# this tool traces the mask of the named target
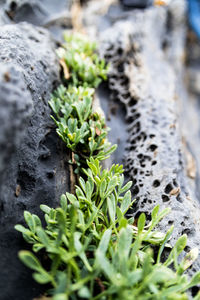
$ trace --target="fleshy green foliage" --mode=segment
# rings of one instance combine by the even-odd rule
[[[105,78],[107,70],[94,52],[96,46],[79,35],[67,36],[65,48],[61,49],[59,53],[66,63],[71,75],[68,88],[60,86],[51,98],[50,105],[55,115],[53,119],[57,125],[57,132],[71,151],[75,153],[74,158],[79,169],[82,169],[83,176],[79,178],[79,184],[76,188],[75,195],[68,193],[61,196],[60,207],[55,209],[41,204],[41,209],[44,213],[46,225],[44,227],[38,216],[25,211],[24,216],[27,226],[18,225],[14,227],[22,233],[25,240],[32,245],[32,250],[41,258],[46,257],[42,262],[30,251],[21,251],[19,255],[24,264],[34,271],[33,275],[36,281],[41,284],[48,284],[51,289],[47,292],[55,300],[97,299],[104,300],[181,300],[189,299],[185,291],[200,283],[200,271],[190,280],[184,273],[198,256],[198,250],[193,248],[180,263],[180,255],[186,246],[187,240],[186,234],[180,237],[173,248],[168,244],[173,230],[173,225],[166,234],[157,231],[156,227],[162,218],[170,212],[169,208],[159,212],[159,206],[155,207],[151,214],[151,221],[147,224],[145,214],[141,214],[138,219],[126,218],[126,213],[134,203],[130,193],[131,182],[124,184],[123,166],[114,165],[109,169],[103,169],[99,162],[109,156],[117,146],[111,146],[107,139],[107,131],[104,118],[92,110],[94,91],[92,87],[96,87],[102,78]],[[165,247],[169,247],[169,255],[165,260],[162,254]],[[200,300],[200,293],[193,299]]]
[[[52,117],[58,127],[57,132],[62,139],[66,144],[68,148],[72,150],[75,154],[73,163],[74,163],[78,166],[76,170],[78,173],[80,165],[84,166],[87,159],[91,157],[97,158],[100,160],[104,160],[116,149],[116,145],[111,146],[107,139],[107,135],[109,128],[106,127],[105,120],[103,116],[97,112],[93,111],[92,107],[94,95],[94,89],[101,81],[103,79],[105,80],[108,69],[103,60],[100,60],[95,52],[96,47],[95,43],[88,41],[85,36],[79,34],[73,35],[66,34],[65,37],[66,43],[63,48],[58,49],[59,55],[65,62],[71,76],[68,81],[69,85],[67,88],[62,85],[54,92],[49,103],[55,115]]]
[[[80,85],[85,86],[97,87],[102,80],[106,80],[108,68],[105,63],[104,59],[99,59],[98,55],[95,53],[96,47],[96,43],[89,41],[85,35],[79,34],[71,35],[66,33],[64,36],[66,42],[61,49],[60,47],[57,52],[59,57],[64,60],[69,70],[70,76],[70,80],[72,84],[76,86]]]
[[[49,266],[46,270],[39,261],[30,251],[20,251],[20,258],[28,267],[35,271],[34,276],[35,280],[41,284],[50,283],[54,287],[50,292],[55,300],[62,299],[123,299],[127,300],[138,299],[189,299],[184,291],[200,282],[200,273],[197,273],[190,281],[183,273],[192,263],[196,256],[196,250],[193,250],[179,265],[178,257],[186,246],[187,239],[186,235],[180,237],[164,263],[159,262],[163,250],[172,233],[173,227],[165,234],[155,231],[154,228],[169,211],[169,208],[159,213],[159,206],[155,207],[151,216],[151,221],[147,226],[145,215],[141,214],[135,227],[134,218],[125,219],[125,214],[133,203],[129,189],[132,182],[123,185],[124,180],[122,166],[113,165],[110,170],[101,170],[98,160],[93,159],[87,163],[89,168],[85,171],[88,176],[86,181],[80,177],[80,185],[76,189],[76,195],[67,193],[61,196],[61,207],[54,209],[41,204],[41,209],[45,214],[46,227],[42,226],[38,217],[27,212],[24,214],[28,229],[18,224],[15,228],[22,233],[27,242],[31,243],[34,252],[39,252],[43,249],[48,257]],[[153,253],[151,249],[152,245],[157,247],[157,254]],[[168,267],[173,265],[174,271]]]
[[[77,154],[76,159],[78,164],[81,158],[83,163],[91,156],[100,160],[106,159],[110,153],[112,153],[116,148],[116,146],[111,146],[107,139],[108,128],[106,126],[104,117],[92,110],[92,105],[94,89],[81,87],[68,87],[68,89],[61,85],[56,91],[49,102],[52,109],[55,114],[55,117],[52,116],[57,126],[57,133],[67,145],[67,147]]]

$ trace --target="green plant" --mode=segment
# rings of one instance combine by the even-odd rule
[[[57,52],[60,59],[63,59],[67,66],[69,74],[69,79],[72,83],[74,85],[97,87],[102,79],[106,81],[107,75],[108,67],[103,59],[99,59],[98,55],[95,53],[96,47],[96,43],[89,41],[87,37],[81,34],[77,34],[71,35],[67,33],[63,36],[66,42],[61,49],[60,47]]]
[[[67,193],[61,196],[61,207],[54,209],[41,204],[41,209],[45,214],[46,227],[43,227],[38,217],[25,211],[24,215],[28,228],[16,224],[15,228],[22,233],[26,241],[33,245],[32,250],[37,253],[43,249],[47,255],[49,268],[45,269],[34,255],[27,251],[20,251],[20,257],[25,264],[35,271],[34,276],[35,280],[41,284],[51,283],[54,288],[48,292],[53,294],[55,300],[62,299],[130,299],[188,299],[184,291],[200,282],[200,273],[198,273],[189,281],[183,273],[192,263],[196,257],[196,252],[192,251],[180,265],[177,260],[186,245],[187,238],[185,234],[180,238],[164,263],[160,262],[162,252],[171,235],[173,228],[172,226],[166,235],[154,230],[155,227],[164,216],[169,212],[169,208],[159,213],[159,206],[156,206],[152,212],[151,221],[147,226],[145,215],[141,214],[137,222],[137,226],[134,225],[134,218],[125,218],[126,212],[133,203],[129,189],[132,182],[123,185],[124,180],[122,172],[122,166],[113,165],[110,170],[101,170],[98,160],[91,159],[88,163],[89,168],[85,171],[87,175],[87,181],[80,177],[80,186],[76,186],[76,195]],[[152,245],[157,246],[158,250],[156,256],[151,249]],[[176,271],[169,268],[172,263]]]
[[[41,209],[44,213],[46,225],[42,225],[41,220],[35,215],[25,211],[24,216],[27,226],[18,225],[14,227],[22,233],[25,240],[32,245],[33,252],[38,253],[43,263],[30,251],[20,251],[19,256],[26,266],[34,270],[34,279],[41,284],[48,284],[48,295],[52,296],[53,300],[83,299],[102,300],[182,300],[189,299],[185,291],[200,283],[200,272],[196,273],[191,280],[184,273],[191,265],[198,255],[197,248],[190,251],[180,263],[180,255],[186,246],[187,240],[186,234],[180,237],[172,249],[169,242],[173,229],[173,225],[166,234],[155,230],[160,221],[171,210],[167,208],[159,213],[159,206],[155,207],[151,214],[151,221],[147,224],[145,214],[141,214],[138,219],[125,217],[127,212],[134,202],[131,197],[131,182],[124,184],[123,165],[114,165],[109,169],[103,169],[99,161],[108,157],[117,146],[111,146],[107,139],[107,130],[104,119],[101,115],[94,112],[92,106],[94,91],[91,86],[95,87],[99,81],[100,72],[96,61],[94,52],[95,46],[79,35],[66,38],[68,43],[65,47],[65,61],[72,77],[69,81],[69,87],[60,86],[51,98],[50,105],[54,113],[53,118],[57,126],[57,132],[69,148],[75,155],[75,162],[82,174],[76,187],[75,194],[67,193],[61,196],[60,207],[52,208],[41,204]],[[68,57],[73,56],[76,52],[80,57],[89,57],[93,68],[89,69],[90,76],[85,73],[87,69],[85,62],[72,63]],[[170,254],[164,260],[163,251],[167,246]],[[200,300],[200,293],[193,299]],[[80,84],[84,86],[72,86],[71,82],[75,85]]]
[[[58,134],[66,144],[66,146],[76,154],[75,161],[78,166],[82,163],[83,166],[88,158],[93,157],[99,160],[103,160],[107,158],[109,154],[113,152],[116,148],[116,145],[111,146],[107,139],[108,128],[106,126],[104,117],[96,112],[94,112],[92,108],[94,89],[86,87],[76,87],[70,86],[66,89],[62,84],[56,91],[49,102],[50,105],[55,115],[51,117],[55,122],[57,126],[57,132]]]

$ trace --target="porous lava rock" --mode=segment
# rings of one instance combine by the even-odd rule
[[[18,251],[27,247],[20,234],[14,230],[14,224],[23,223],[23,210],[38,214],[40,204],[46,204],[53,207],[58,206],[59,196],[69,188],[66,147],[56,135],[54,125],[50,117],[51,111],[48,105],[51,93],[59,83],[59,65],[55,51],[56,46],[52,41],[50,34],[46,30],[24,23],[14,25],[6,25],[0,28],[0,63],[2,67],[0,74],[0,114],[2,123],[0,129],[1,162],[0,213],[0,300],[30,300],[40,293],[41,288],[33,282],[31,273],[19,260],[17,255]]]
[[[145,212],[149,221],[152,209],[159,203],[161,209],[171,207],[171,213],[161,221],[159,229],[165,232],[174,223],[174,233],[171,241],[173,245],[179,236],[186,233],[188,237],[188,245],[185,250],[186,252],[195,247],[199,248],[200,224],[200,205],[195,193],[195,184],[194,176],[191,183],[192,173],[188,174],[185,153],[185,142],[183,142],[179,116],[179,106],[181,101],[176,85],[180,85],[181,65],[183,65],[182,56],[184,48],[184,41],[177,38],[177,26],[183,29],[185,25],[180,23],[184,18],[184,8],[180,17],[172,14],[169,9],[150,9],[143,11],[134,10],[128,13],[121,12],[120,18],[107,16],[112,27],[101,32],[101,51],[105,58],[110,64],[109,85],[112,101],[122,102],[126,110],[127,131],[129,135],[124,156],[124,163],[126,175],[133,181],[132,195],[136,200],[132,213],[137,217],[141,212]],[[189,273],[193,273],[200,268],[200,258],[197,259]],[[179,38],[184,39],[183,30]],[[169,22],[169,13],[171,18]]]

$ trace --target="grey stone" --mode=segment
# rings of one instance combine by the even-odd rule
[[[188,171],[187,158],[192,161],[191,154],[187,148],[187,141],[183,143],[182,137],[183,133],[179,113],[179,107],[181,103],[181,90],[183,86],[182,73],[182,55],[184,51],[184,9],[179,17],[174,12],[168,24],[167,22],[170,11],[176,11],[169,7],[169,10],[159,9],[150,9],[143,11],[132,11],[124,16],[122,11],[120,19],[111,19],[108,12],[108,18],[112,24],[111,28],[101,32],[101,52],[111,65],[109,77],[109,87],[111,91],[111,98],[113,102],[122,102],[126,110],[126,121],[129,134],[124,159],[125,172],[128,178],[133,180],[132,194],[137,201],[131,213],[137,217],[141,212],[145,212],[149,220],[150,214],[155,205],[159,204],[161,209],[171,207],[171,212],[160,224],[159,229],[165,232],[174,223],[174,233],[171,241],[173,245],[179,236],[186,233],[188,237],[188,244],[186,252],[195,247],[199,248],[200,244],[199,238],[200,234],[200,205],[196,195],[195,170]],[[192,274],[200,268],[200,256],[188,273]],[[180,3],[184,7],[184,1],[175,1]],[[178,40],[179,27],[182,30]],[[171,33],[167,32],[171,24]]]
[[[30,92],[27,89],[20,68],[11,64],[0,63],[0,129],[0,171],[0,181],[5,170],[9,163],[12,153],[16,151],[17,146],[19,146],[20,142],[23,137],[26,127],[31,115],[33,107],[32,106],[32,101]]]
[[[68,12],[69,8],[70,1],[60,0],[56,1],[46,0],[41,1],[37,0],[7,0],[4,4],[3,9],[5,13],[9,16],[9,18],[15,22],[19,22],[26,21],[33,24],[38,25],[43,25],[47,23],[51,20],[55,18],[55,16],[59,14],[63,14]]]
[[[41,287],[35,284],[31,278],[31,271],[22,265],[17,256],[18,251],[27,247],[20,234],[14,230],[14,224],[23,223],[23,211],[27,210],[40,215],[39,206],[43,203],[53,207],[57,206],[61,194],[69,188],[67,161],[68,157],[66,147],[56,135],[54,125],[50,117],[51,111],[48,105],[50,94],[59,83],[59,64],[55,52],[55,45],[52,41],[49,33],[45,30],[25,24],[3,26],[0,31],[0,65],[4,64],[0,74],[0,116],[3,123],[0,129],[0,137],[1,153],[0,158],[3,163],[1,167],[0,212],[0,292],[0,300],[27,300],[32,299],[41,292]]]
[[[62,33],[64,28],[71,28],[71,22],[70,9],[72,1],[70,0],[56,0],[58,1],[46,0],[41,1],[39,0],[2,0],[0,3],[0,25],[8,24],[12,23],[27,22],[35,25],[42,26],[49,29],[54,36],[57,41],[62,41],[63,39]]]

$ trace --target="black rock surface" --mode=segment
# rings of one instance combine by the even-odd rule
[[[0,154],[0,181],[4,172],[5,172],[10,160],[11,155],[15,152],[17,147],[22,139],[33,109],[32,104],[31,93],[28,91],[21,72],[21,68],[15,65],[10,64],[2,63],[0,65],[0,108],[1,106],[0,113]]]
[[[136,217],[143,211],[150,220],[150,214],[155,205],[159,204],[161,208],[170,207],[172,212],[160,223],[160,230],[165,232],[174,223],[172,245],[182,233],[188,235],[188,245],[185,250],[186,252],[195,247],[200,248],[200,205],[197,196],[198,184],[195,180],[194,170],[189,170],[187,159],[190,155],[190,165],[192,156],[187,147],[187,142],[183,138],[183,132],[179,115],[179,107],[182,102],[180,90],[185,90],[183,79],[181,80],[183,64],[182,60],[184,49],[184,8],[178,16],[175,10],[178,0],[173,10],[174,16],[170,10],[156,9],[151,9],[144,11],[133,11],[128,14],[121,11],[120,19],[108,17],[111,27],[101,33],[101,50],[105,58],[111,65],[109,80],[112,101],[123,103],[126,110],[126,121],[129,135],[124,156],[124,163],[126,175],[133,180],[132,195],[137,200],[132,212]],[[200,268],[200,256],[189,272],[193,273]],[[168,20],[169,12],[171,20]]]
[[[52,41],[50,35],[46,30],[26,24],[19,24],[15,25],[6,25],[0,28],[0,60],[3,65],[0,76],[0,116],[3,123],[0,127],[1,165],[0,214],[0,300],[28,300],[39,294],[41,288],[31,280],[31,271],[22,265],[17,256],[18,251],[27,247],[20,234],[14,230],[14,224],[23,223],[23,211],[28,210],[33,213],[39,213],[39,205],[43,203],[55,207],[58,203],[60,195],[68,189],[67,158],[66,148],[57,136],[50,115],[51,111],[48,105],[50,94],[59,82],[59,65],[55,52],[55,45]]]

